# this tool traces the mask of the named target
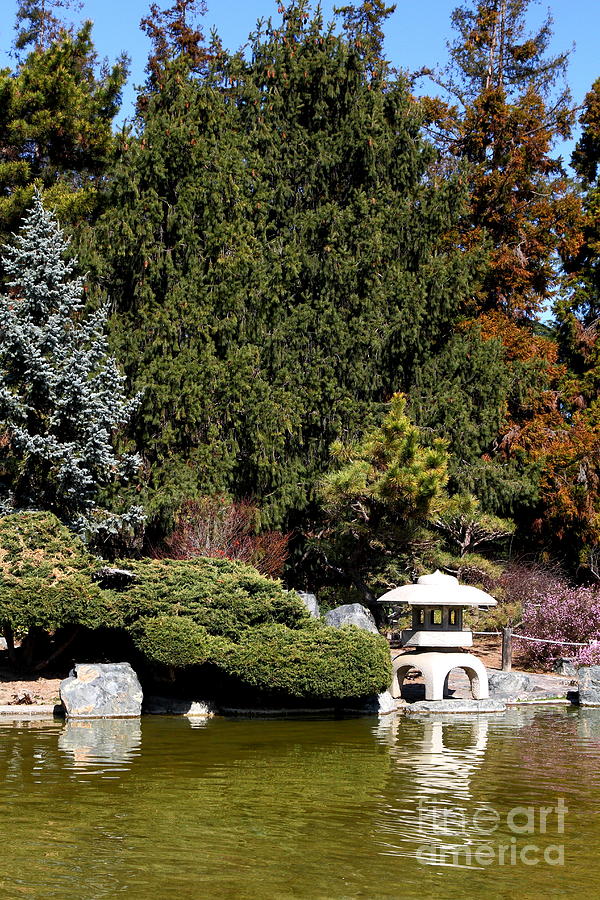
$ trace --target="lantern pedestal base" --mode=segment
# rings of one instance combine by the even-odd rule
[[[479,659],[471,654],[439,651],[416,652],[399,655],[393,662],[393,674],[391,692],[393,697],[400,698],[404,679],[411,669],[416,669],[422,674],[425,684],[425,701],[443,701],[448,675],[452,669],[459,668],[464,670],[469,679],[474,700],[487,700],[489,696],[488,679],[485,667]],[[458,702],[450,699],[450,703]]]
[[[402,712],[408,716],[414,716],[445,713],[458,714],[474,713],[479,714],[501,713],[506,711],[506,704],[499,700],[489,699],[476,700],[472,699],[448,699],[433,701],[417,701],[403,707]]]

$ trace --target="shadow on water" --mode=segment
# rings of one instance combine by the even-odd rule
[[[514,709],[501,716],[449,716],[343,720],[194,720],[157,717],[138,719],[0,724],[0,812],[5,828],[0,870],[0,895],[85,900],[116,897],[191,900],[198,898],[395,898],[416,895],[424,899],[534,898],[596,896],[596,882],[586,849],[599,845],[600,831],[596,809],[600,794],[600,710]],[[542,849],[557,838],[555,826],[542,835],[515,835],[506,822],[512,808],[553,805],[562,796],[570,810],[563,839],[566,859],[563,867],[504,862],[482,865],[465,856],[465,849],[537,841]]]

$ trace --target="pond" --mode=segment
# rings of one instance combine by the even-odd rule
[[[516,708],[498,716],[327,720],[216,719],[196,722],[176,718],[146,717],[140,720],[0,722],[2,849],[0,857],[0,897],[81,900],[124,897],[187,900],[210,898],[403,898],[458,900],[512,898],[597,897],[600,842],[600,709]]]

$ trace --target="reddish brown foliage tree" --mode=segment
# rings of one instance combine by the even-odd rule
[[[600,538],[600,424],[593,407],[586,407],[579,382],[570,375],[566,366],[558,360],[558,344],[554,341],[535,334],[527,324],[519,324],[505,314],[493,312],[478,317],[477,321],[484,339],[500,339],[505,349],[507,365],[513,368],[516,388],[507,413],[505,429],[497,441],[497,452],[508,457],[523,453],[540,467],[540,514],[533,524],[538,532],[559,541],[569,539],[570,545],[583,548],[595,545]],[[586,558],[584,549],[581,561]]]
[[[570,187],[560,160],[551,155],[555,139],[569,137],[575,117],[567,90],[555,91],[553,86],[565,71],[567,54],[550,57],[547,52],[552,34],[550,17],[533,36],[526,29],[526,14],[532,0],[470,0],[454,11],[451,21],[459,37],[450,47],[451,66],[441,77],[424,69],[443,89],[448,99],[434,97],[423,100],[427,122],[446,159],[467,162],[471,201],[462,236],[465,246],[477,246],[487,239],[490,249],[488,271],[475,307],[484,310],[500,310],[515,318],[536,317],[552,294],[557,278],[556,251],[563,251],[578,231],[580,205],[577,193]]]
[[[224,558],[243,562],[253,566],[261,573],[275,578],[281,576],[288,556],[288,546],[290,535],[277,531],[258,532],[259,510],[247,501],[231,502],[222,497],[206,497],[199,500],[189,500],[180,509],[173,534],[154,554],[157,558],[186,559],[201,557]]]
[[[206,3],[202,0],[175,0],[174,5],[162,11],[157,3],[151,3],[148,15],[141,19],[141,26],[152,42],[153,50],[149,57],[147,67],[151,84],[157,83],[161,70],[167,62],[182,54],[186,56],[192,71],[198,71],[202,69],[208,57],[204,34],[197,24],[197,19],[206,14]]]

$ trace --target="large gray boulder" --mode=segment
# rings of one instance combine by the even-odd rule
[[[142,688],[135,672],[129,663],[111,663],[107,664],[76,664],[69,677],[62,681],[60,687],[60,696],[68,718],[112,718],[140,716],[143,697]]]
[[[577,666],[572,658],[564,657],[556,659],[553,665],[553,671],[559,675],[573,678],[577,678]]]
[[[523,695],[536,690],[535,680],[526,673],[518,672],[488,672],[489,691],[492,696],[506,697]]]
[[[354,625],[361,629],[377,634],[378,630],[372,613],[365,607],[358,603],[353,603],[340,606],[328,612],[325,616],[325,623],[333,627],[339,628],[346,625]]]
[[[579,696],[579,703],[583,706],[600,706],[600,666],[583,666],[578,668]]]
[[[316,595],[312,593],[297,591],[296,593],[298,594],[311,616],[316,618],[320,618],[320,612],[317,600]]]

